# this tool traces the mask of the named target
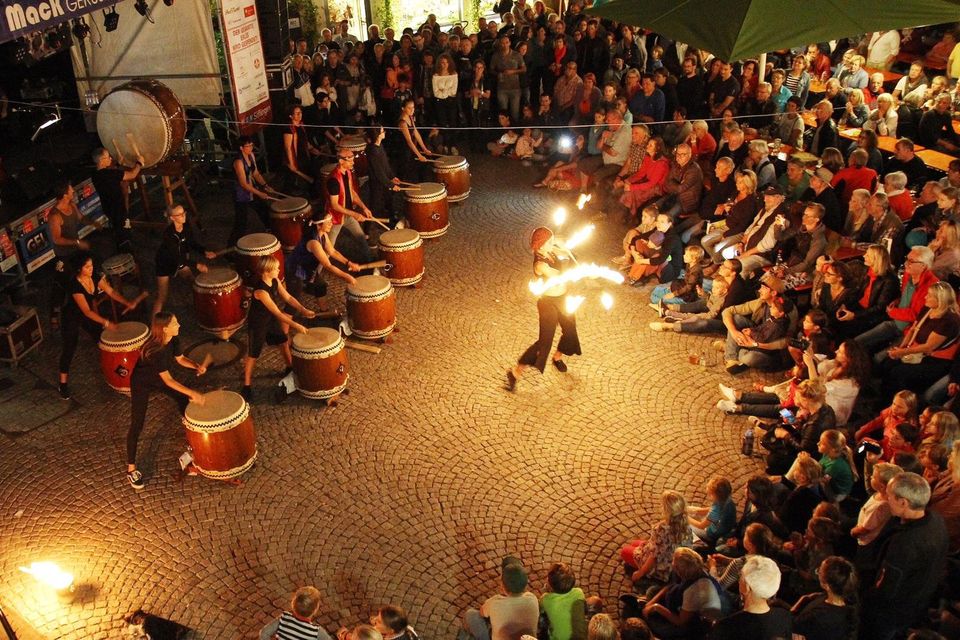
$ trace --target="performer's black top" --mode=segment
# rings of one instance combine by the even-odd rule
[[[131,391],[150,389],[149,390],[161,389],[167,385],[161,378],[160,374],[171,370],[177,356],[182,355],[179,338],[175,336],[171,341],[155,352],[148,358],[141,357],[134,368],[131,378]]]
[[[248,318],[248,325],[251,331],[255,331],[259,329],[263,329],[275,317],[268,308],[254,295],[252,298]],[[271,285],[267,285],[261,278],[257,282],[254,288],[254,294],[259,290],[266,291],[275,304],[278,302],[278,293],[279,279],[274,279]]]
[[[198,254],[206,250],[197,240],[190,224],[184,224],[182,231],[178,232],[172,223],[164,230],[160,246],[157,251],[155,263],[156,267],[156,276],[161,277],[172,277],[184,266],[196,267]]]

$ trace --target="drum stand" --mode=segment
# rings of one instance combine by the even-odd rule
[[[146,187],[144,176],[159,176],[163,185],[165,206],[169,207],[174,204],[174,194],[178,188],[182,190],[187,209],[192,215],[194,220],[197,220],[198,212],[187,183],[187,177],[192,169],[192,163],[188,156],[175,156],[165,161],[142,171],[136,179],[139,192],[146,217],[150,217],[151,209]]]
[[[195,362],[201,362],[208,357],[212,360],[209,369],[219,369],[234,364],[246,353],[246,345],[235,337],[235,333],[226,336],[222,334],[212,335],[195,343],[184,350],[184,354]]]

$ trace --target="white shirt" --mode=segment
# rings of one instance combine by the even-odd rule
[[[900,43],[900,36],[898,31],[894,30],[889,30],[882,32],[874,32],[868,46],[868,52],[866,64],[867,68],[878,68],[885,69],[889,67],[889,62],[899,53]]]
[[[458,79],[458,75],[455,73],[447,75],[440,75],[435,73],[432,77],[432,84],[434,97],[438,99],[445,99],[457,96]]]

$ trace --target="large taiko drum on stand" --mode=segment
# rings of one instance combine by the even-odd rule
[[[270,225],[273,233],[281,243],[283,251],[292,251],[301,239],[305,222],[310,218],[312,211],[310,204],[306,199],[299,197],[289,197],[271,202]]]
[[[424,252],[423,243],[418,232],[413,229],[394,229],[381,234],[379,238],[379,249],[381,258],[385,259],[387,263],[381,270],[393,286],[412,286],[417,284],[422,280],[424,272]]]
[[[292,339],[293,369],[296,387],[300,394],[308,398],[326,400],[334,398],[344,391],[349,375],[349,368],[345,343],[338,330],[322,327],[309,329],[306,333],[296,333]]]
[[[433,170],[437,181],[444,184],[447,190],[447,198],[449,202],[459,202],[466,199],[469,195],[471,190],[471,178],[469,170],[469,164],[464,156],[441,156],[434,164]]]
[[[368,275],[356,278],[355,283],[347,286],[346,295],[348,322],[353,333],[362,338],[373,339],[384,338],[394,330],[396,322],[396,298],[395,291],[389,280],[382,276]]]
[[[193,465],[201,475],[213,479],[226,480],[238,477],[251,468],[257,456],[256,437],[248,405],[241,395],[227,390],[217,390],[204,395],[204,404],[188,403],[183,420],[188,443],[192,451]]]
[[[427,182],[419,184],[416,190],[405,192],[406,206],[406,214],[412,228],[419,232],[423,238],[431,238],[438,237],[446,233],[449,225],[449,207],[446,188],[443,184]]]
[[[366,141],[363,136],[344,136],[338,143],[338,151],[349,150],[353,152],[355,159],[353,169],[357,178],[368,176],[368,160],[365,153]]]
[[[131,164],[137,156],[137,150],[143,157],[145,167],[150,167],[165,161],[181,147],[186,131],[184,109],[174,93],[165,85],[155,80],[144,79],[131,81],[116,87],[103,98],[97,111],[97,129],[102,145],[112,154],[121,154],[124,161]]]
[[[271,255],[279,261],[280,265],[279,280],[284,281],[284,257],[279,240],[273,234],[263,233],[255,233],[243,236],[237,241],[235,254],[237,270],[245,285],[250,288],[255,287],[256,283],[260,278],[258,271],[259,262],[262,257]]]
[[[100,357],[100,366],[107,384],[113,389],[121,393],[130,395],[130,381],[133,370],[140,357],[140,349],[149,337],[150,331],[145,324],[138,322],[121,322],[102,332],[99,343]]]
[[[236,271],[226,268],[212,268],[208,272],[199,274],[194,281],[194,304],[199,326],[205,331],[220,337],[228,338],[242,326],[246,319],[247,310],[240,278]]]

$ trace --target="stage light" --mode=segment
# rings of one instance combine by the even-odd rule
[[[35,142],[38,137],[43,130],[48,128],[61,121],[62,118],[60,114],[59,107],[57,107],[56,113],[50,115],[48,119],[45,122],[41,123],[31,138],[31,142]]]
[[[104,27],[106,32],[111,32],[117,29],[119,21],[119,15],[116,10],[116,6],[112,6],[109,11],[103,9],[104,21]]]
[[[134,7],[137,12],[142,16],[152,23],[154,23],[150,14],[150,8],[145,0],[136,0]]]
[[[73,21],[72,32],[75,37],[79,40],[82,40],[90,36],[90,28],[82,17],[78,17]]]
[[[163,2],[166,6],[171,7],[173,6],[174,2],[174,0],[163,0]]]

